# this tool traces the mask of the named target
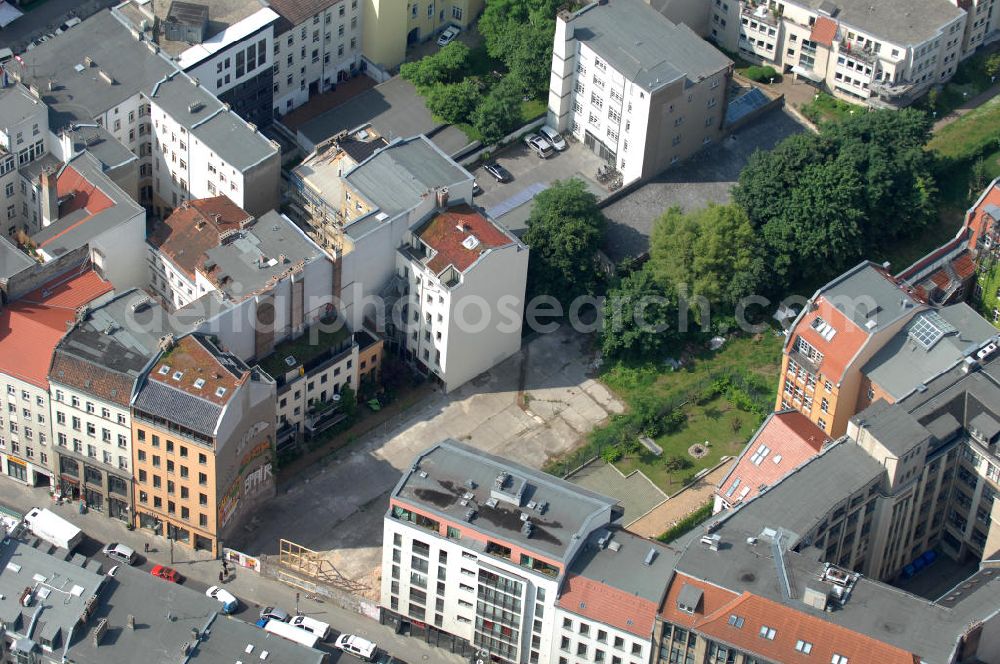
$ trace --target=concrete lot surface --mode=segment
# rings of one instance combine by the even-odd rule
[[[381,546],[382,520],[388,506],[388,494],[417,455],[448,436],[537,469],[549,458],[573,448],[584,434],[610,414],[622,411],[623,406],[605,387],[588,376],[589,338],[567,329],[538,337],[523,346],[521,352],[449,395],[438,393],[406,414],[404,421],[367,435],[309,476],[300,478],[258,515],[243,536],[229,544],[251,553],[276,553],[280,537],[289,539],[314,550],[329,552],[329,559],[347,578],[367,584],[377,594]],[[518,405],[519,388],[532,396],[525,409]]]
[[[663,173],[604,209],[609,222],[605,240],[605,252],[615,263],[624,258],[637,256],[648,250],[653,222],[670,207],[675,205],[687,210],[704,207],[708,202],[727,203],[730,199],[730,190],[737,180],[740,172],[755,150],[769,150],[786,137],[805,130],[792,115],[783,109],[774,109],[727,138],[696,155],[691,159]]]
[[[575,484],[599,493],[617,498],[624,508],[623,524],[636,520],[664,501],[668,497],[643,473],[637,470],[625,476],[613,465],[598,459],[573,472],[567,479]]]
[[[547,159],[540,158],[521,141],[517,141],[494,155],[494,159],[512,173],[512,182],[500,183],[480,166],[472,172],[484,192],[476,198],[476,203],[511,231],[520,234],[525,230],[533,196],[540,187],[546,187],[555,181],[578,177],[586,182],[590,190],[601,199],[608,194],[607,189],[594,179],[599,166],[603,163],[597,156],[576,140],[567,140],[568,148],[562,152],[556,152]],[[521,201],[516,207],[510,208],[511,202]]]

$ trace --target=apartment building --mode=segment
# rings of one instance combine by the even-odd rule
[[[9,303],[0,308],[0,328],[5,331],[0,337],[0,381],[4,386],[5,407],[0,416],[0,461],[3,473],[17,481],[32,486],[56,485],[57,469],[50,401],[49,367],[57,344],[78,315],[77,311],[112,291],[112,286],[91,269],[78,253],[79,259],[69,266],[58,263],[23,270],[17,276],[18,285],[7,283]]]
[[[616,524],[622,510],[612,500],[553,477],[449,440],[421,454],[392,491],[383,531],[382,622],[400,626],[456,653],[485,655],[496,662],[613,662],[633,664],[650,661],[652,631],[678,551],[625,532]]]
[[[848,419],[871,401],[863,387],[862,367],[919,312],[927,307],[905,288],[901,287],[883,268],[865,261],[817,290],[788,331],[783,353],[776,410],[792,408],[799,410],[831,437],[838,437],[846,431]]]
[[[754,498],[758,494],[777,483],[786,475],[821,452],[823,448],[830,440],[827,435],[800,412],[789,409],[770,414],[752,437],[725,477],[720,482],[715,492],[713,513],[717,513]]]
[[[84,21],[81,26],[35,48],[24,56],[24,64],[12,69],[14,75],[31,88],[44,91],[49,109],[49,129],[56,135],[85,126],[95,126],[99,137],[108,135],[138,157],[138,201],[156,216],[164,218],[184,200],[225,194],[238,205],[257,215],[276,207],[279,199],[280,161],[279,148],[214,96],[204,85],[180,70],[179,66],[117,12],[100,12]]]
[[[151,289],[184,320],[200,319],[199,330],[218,337],[222,346],[242,359],[262,358],[270,354],[275,345],[286,339],[298,337],[307,326],[329,314],[333,299],[333,264],[323,251],[286,217],[273,210],[255,218],[224,196],[186,202],[164,221],[150,224],[147,255],[152,271]]]
[[[258,504],[275,495],[272,468],[275,414],[275,384],[264,372],[250,368],[234,355],[221,351],[209,337],[194,333],[178,340],[164,339],[161,351],[141,380],[132,401],[132,436],[136,525],[184,545],[219,555],[221,542],[243,522]]]
[[[128,523],[133,522],[132,447],[130,402],[137,382],[159,350],[159,339],[169,330],[170,318],[144,291],[133,289],[86,310],[78,316],[55,349],[48,375],[52,408],[55,464],[58,469],[57,487],[67,499],[84,501],[89,509]]]
[[[476,21],[484,8],[484,0],[416,0],[404,2],[400,0],[363,0],[364,29],[362,46],[366,68],[369,74],[378,80],[384,80],[404,61],[407,47],[432,38],[449,25],[454,25],[464,30],[470,28]]]
[[[464,203],[440,209],[405,236],[396,261],[397,274],[406,282],[408,301],[403,313],[409,317],[402,331],[406,358],[422,372],[435,375],[449,392],[518,351],[521,343],[521,324],[525,302],[528,249],[508,231]],[[479,311],[474,315],[468,313],[473,305]]]
[[[146,230],[146,211],[107,175],[103,163],[88,151],[74,156],[64,164],[47,168],[38,175],[38,185],[30,189],[32,199],[38,197],[36,207],[42,223],[42,229],[31,236],[31,241],[42,261],[50,261],[77,250],[85,250],[94,268],[118,289],[142,287],[148,283],[149,273],[142,255]]]
[[[281,17],[276,21],[273,60],[273,116],[284,114],[303,104],[313,95],[329,91],[339,83],[362,72],[362,44],[364,11],[359,0],[270,0],[269,7]]]
[[[48,153],[48,109],[39,97],[20,84],[11,82],[6,74],[0,74],[1,85],[0,90],[0,226],[3,230],[3,235],[13,241],[17,241],[19,231],[26,235],[37,232],[41,226],[35,199],[29,195],[29,181],[24,180],[27,167]]]
[[[207,4],[184,2],[140,2],[130,0],[115,7],[113,11],[128,22],[131,28],[142,33],[144,39],[154,43],[180,67],[246,121],[262,127],[269,125],[271,121],[273,75],[271,57],[274,46],[274,27],[279,18],[278,14],[257,0],[229,0]]]
[[[557,16],[549,97],[548,125],[573,135],[622,174],[624,185],[654,175],[692,155],[721,136],[727,105],[727,90],[734,63],[684,24],[674,24],[642,0],[618,0],[614,2],[593,2],[574,12],[562,11]]]
[[[920,0],[916,2],[869,2],[861,0],[798,0],[767,3],[759,0],[714,0],[710,38],[721,46],[750,60],[774,66],[779,72],[790,73],[824,87],[840,98],[853,103],[892,107],[906,106],[934,85],[946,82],[952,77],[961,59],[982,42],[982,18],[973,33],[968,33],[969,13],[949,0]]]
[[[903,495],[914,483],[913,472],[921,463],[910,458],[887,468],[863,446],[847,437],[834,443],[769,490],[730,511],[720,514],[680,546],[684,548],[658,619],[658,662],[706,661],[748,664],[768,661],[877,662],[984,662],[998,657],[996,634],[1000,626],[995,609],[993,570],[985,566],[934,602],[886,585],[871,569],[881,553],[884,516],[898,514]],[[934,558],[924,549],[921,560]]]

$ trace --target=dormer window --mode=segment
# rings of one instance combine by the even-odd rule
[[[224,396],[226,392],[226,388],[222,387],[218,387],[215,392],[215,396],[220,398]]]
[[[161,366],[158,372],[161,375],[166,375],[170,372],[170,368],[169,365],[165,365]]]
[[[184,372],[180,371],[175,371],[172,376],[173,380],[178,381],[182,378]]]
[[[201,378],[199,378],[195,380],[194,385],[195,389],[201,389],[205,384],[205,380]]]

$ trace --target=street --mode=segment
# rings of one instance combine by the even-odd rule
[[[76,551],[100,561],[108,571],[115,563],[102,556],[102,547],[109,542],[118,542],[135,549],[138,559],[136,567],[148,572],[156,564],[172,567],[183,577],[182,585],[203,594],[210,585],[217,585],[222,561],[197,554],[184,546],[175,546],[171,563],[170,543],[164,538],[151,537],[144,533],[126,530],[122,523],[97,512],[79,513],[78,503],[55,504],[46,488],[28,487],[5,478],[0,481],[0,504],[22,514],[34,507],[47,508],[82,529],[87,536]],[[331,636],[318,647],[330,654],[330,662],[342,661],[346,663],[358,661],[335,650],[332,644],[341,632],[356,634],[372,641],[391,654],[406,653],[405,663],[426,662],[457,664],[465,659],[428,645],[416,639],[398,635],[392,630],[365,616],[344,609],[320,599],[311,599],[302,592],[297,607],[304,614],[331,625]],[[262,606],[277,606],[293,614],[296,609],[296,590],[245,568],[230,572],[230,577],[223,586],[240,600],[240,609],[233,615],[251,624],[257,621]],[[144,554],[144,545],[147,541],[150,545],[149,554]]]
[[[102,9],[119,4],[119,0],[88,0],[84,3],[77,0],[48,0],[36,4],[22,16],[4,28],[0,29],[0,46],[10,47],[15,53],[24,52],[29,42],[40,35],[52,33],[72,15],[84,19]]]

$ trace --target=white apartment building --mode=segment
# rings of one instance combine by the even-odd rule
[[[269,6],[281,16],[275,27],[273,62],[273,115],[284,114],[306,102],[310,96],[330,90],[338,83],[360,72],[362,53],[362,29],[363,11],[361,0],[270,0]]]
[[[44,43],[25,55],[25,64],[13,69],[14,74],[36,90],[46,90],[50,127],[56,134],[79,125],[93,124],[106,131],[138,157],[138,201],[163,218],[184,200],[225,194],[242,207],[258,215],[277,206],[280,175],[279,148],[217,99],[206,87],[184,72],[117,12],[101,12],[88,19],[79,27]]]
[[[36,175],[37,165],[48,151],[49,132],[48,125],[48,109],[38,96],[19,83],[8,82],[5,87],[0,87],[0,228],[5,236],[14,240],[19,230],[29,235],[39,230],[40,226],[36,197],[30,193],[30,180]]]
[[[382,622],[408,629],[410,634],[458,653],[504,663],[641,664],[649,663],[655,618],[666,589],[676,554],[666,547],[624,531],[616,523],[622,512],[614,501],[548,475],[490,455],[448,439],[420,455],[394,488],[384,521],[381,599]]]
[[[37,288],[20,296],[6,307],[0,307],[0,325],[5,332],[0,337],[0,383],[3,387],[0,416],[0,461],[2,472],[15,480],[30,486],[51,486],[56,473],[48,373],[55,347],[77,315],[76,310],[112,291],[111,285],[85,264],[67,270],[59,265],[61,273],[52,274],[44,266],[34,268],[33,274],[18,275],[37,284]]]
[[[641,0],[620,0],[607,3],[592,3],[575,12],[561,11],[557,17],[549,97],[548,124],[562,131],[568,131],[621,173],[624,185],[651,176],[683,160],[721,136],[727,103],[727,84],[732,74],[732,61],[683,24],[675,24]]]
[[[407,311],[410,316],[404,331],[406,357],[422,371],[436,376],[449,392],[520,350],[529,249],[507,231],[467,205],[461,204],[435,211],[428,220],[407,233],[396,259],[397,274],[407,282],[409,292]]]
[[[910,103],[934,85],[946,82],[954,73],[960,60],[972,52],[968,49],[982,43],[984,23],[980,23],[973,35],[967,31],[969,15],[947,0],[920,0],[916,2],[869,2],[862,0],[787,0],[771,3],[754,0],[714,0],[710,39],[746,58],[774,66],[779,72],[790,73],[826,87],[839,97],[849,102],[901,106]]]

